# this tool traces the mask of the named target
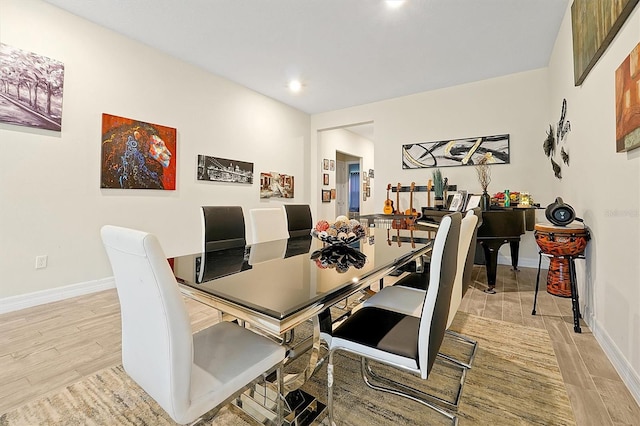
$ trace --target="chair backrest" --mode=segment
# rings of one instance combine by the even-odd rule
[[[471,283],[471,279],[473,268],[477,243],[477,235],[478,229],[482,224],[482,212],[480,207],[476,207],[467,211],[466,215],[474,214],[478,218],[476,226],[472,236],[467,256],[463,275],[462,286],[462,297],[466,293]]]
[[[431,256],[429,285],[425,297],[421,315],[418,338],[418,353],[422,379],[426,379],[434,363],[445,333],[449,314],[451,297],[457,269],[457,255],[461,222],[461,213],[457,212],[448,215],[443,218],[438,229],[434,242]]]
[[[313,227],[313,224],[310,206],[306,204],[284,204],[283,207],[286,215],[288,232],[290,237],[296,237],[308,235]]]
[[[451,325],[462,300],[463,292],[463,279],[466,263],[470,249],[471,240],[476,228],[478,217],[472,213],[466,215],[461,221],[457,259],[457,269],[451,299],[449,316],[447,323],[447,329]]]
[[[201,210],[202,212],[203,244],[203,251],[220,250],[229,248],[242,247],[246,245],[244,214],[241,206],[202,206]]]
[[[252,244],[276,240],[289,238],[289,233],[287,229],[286,217],[283,208],[257,208],[250,211],[252,235]]]
[[[190,385],[193,356],[193,342],[190,321],[175,279],[161,246],[154,235],[135,230],[107,225],[101,229],[102,240],[112,267],[121,309],[122,331],[122,360],[125,371],[139,385],[166,411],[175,419],[190,406]]]

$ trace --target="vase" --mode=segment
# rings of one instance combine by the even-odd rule
[[[440,210],[444,208],[444,199],[441,195],[440,197],[436,196],[435,199],[435,207]]]
[[[485,189],[482,194],[481,196],[480,203],[481,210],[484,211],[490,210],[490,206],[491,198]]]

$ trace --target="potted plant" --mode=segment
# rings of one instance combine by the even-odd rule
[[[480,159],[475,167],[476,167],[476,170],[479,182],[483,192],[481,196],[480,202],[480,206],[483,211],[489,210],[490,206],[491,198],[487,190],[488,186],[491,181],[491,172],[489,164],[491,160],[490,154],[487,154]]]
[[[445,184],[443,179],[442,174],[438,167],[433,173],[433,179],[435,199],[435,207],[441,209],[444,205],[444,186]]]

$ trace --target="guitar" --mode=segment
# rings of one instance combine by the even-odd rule
[[[405,215],[408,216],[406,220],[406,224],[407,228],[411,229],[415,229],[415,221],[420,218],[421,214],[416,211],[413,207],[413,197],[415,189],[415,182],[412,182],[410,188],[410,208],[405,211]]]
[[[389,183],[387,187],[387,198],[384,203],[383,213],[389,215],[394,213],[394,207],[393,202],[389,197],[389,192],[391,189],[391,184]]]
[[[392,220],[392,228],[395,229],[406,229],[406,223],[404,219],[396,218]],[[402,187],[400,182],[399,184],[398,182],[396,193],[396,200],[397,210],[395,210],[394,214],[399,215],[403,215],[403,213],[399,208],[400,205],[399,200],[399,195]]]

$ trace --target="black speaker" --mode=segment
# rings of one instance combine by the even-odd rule
[[[557,197],[554,203],[549,204],[545,211],[545,215],[547,219],[552,223],[559,226],[565,226],[576,220],[575,212],[573,208],[569,205],[563,202],[562,198]]]

